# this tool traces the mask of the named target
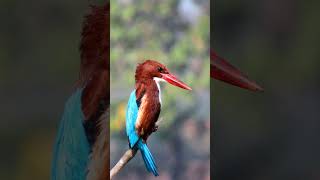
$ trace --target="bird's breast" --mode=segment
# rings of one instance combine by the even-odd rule
[[[152,133],[155,127],[155,123],[157,122],[161,109],[161,104],[159,100],[159,93],[156,86],[156,91],[149,92],[147,91],[143,96],[141,99],[141,103],[139,109],[138,115],[136,123],[136,128],[137,134],[145,140],[147,140],[148,136]]]

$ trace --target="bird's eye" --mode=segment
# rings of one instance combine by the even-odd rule
[[[161,72],[163,72],[163,68],[162,67],[158,67],[158,71]]]

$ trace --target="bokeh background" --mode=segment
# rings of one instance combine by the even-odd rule
[[[150,179],[168,180],[189,179],[210,179],[210,173],[210,110],[209,106],[210,102],[209,55],[209,1],[205,0],[194,1],[190,0],[160,0],[145,1],[122,0],[118,1],[112,0],[111,5],[111,117],[111,141],[110,145],[111,155],[111,164],[112,168],[128,148],[128,143],[125,131],[125,114],[127,101],[131,92],[134,88],[134,76],[136,65],[146,59],[156,59],[165,65],[182,80],[192,87],[193,91],[186,91],[170,85],[161,84],[163,105],[160,117],[162,121],[157,132],[152,134],[148,140],[148,144],[158,166],[160,177],[155,178],[145,168],[140,152],[122,169],[115,179],[133,180]]]
[[[0,116],[0,180],[42,180],[49,179],[53,144],[59,121],[63,111],[64,104],[71,92],[78,77],[80,57],[78,49],[80,41],[81,28],[84,15],[89,12],[89,4],[103,4],[103,0],[90,1],[85,0],[79,1],[66,1],[62,0],[48,1],[37,0],[32,1],[2,0],[0,6]]]
[[[319,1],[273,0],[258,0],[254,1],[248,0],[224,0],[212,2],[211,30],[212,46],[219,54],[229,60],[266,88],[264,93],[253,93],[218,82],[213,79],[211,88],[212,98],[211,109],[213,120],[213,126],[212,141],[213,149],[211,157],[213,161],[212,168],[215,180],[316,180],[320,179],[320,108],[320,72],[320,45]]]

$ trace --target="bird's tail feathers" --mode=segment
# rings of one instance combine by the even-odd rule
[[[148,171],[153,173],[155,176],[159,176],[158,172],[157,171],[157,167],[155,163],[154,159],[150,151],[145,143],[140,139],[139,140],[137,143],[137,145],[140,151],[146,167]]]

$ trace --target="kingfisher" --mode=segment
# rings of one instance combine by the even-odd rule
[[[109,179],[109,161],[110,157],[109,152],[109,101],[110,97],[109,90],[109,84],[110,80],[109,75],[109,26],[109,18],[110,6],[108,2],[102,6],[92,6],[91,11],[85,18],[83,25],[81,42],[80,47],[81,54],[80,75],[74,91],[67,101],[64,110],[55,141],[52,163],[51,176],[51,180],[84,180],[88,179],[92,180]]]
[[[155,161],[147,145],[147,140],[150,135],[158,129],[157,121],[161,110],[161,98],[160,81],[167,82],[175,86],[188,90],[193,90],[187,85],[178,79],[177,77],[170,73],[166,66],[156,61],[152,60],[147,60],[137,66],[135,74],[135,89],[132,91],[128,102],[126,114],[126,132],[129,142],[129,146],[131,149],[140,150],[146,169],[150,172],[155,176],[159,176],[157,169]]]
[[[255,82],[251,80],[243,73],[238,69],[229,63],[229,62],[222,58],[217,55],[214,50],[210,50],[210,76],[215,79],[226,82],[226,83],[246,89],[253,91],[260,92],[264,89]]]

